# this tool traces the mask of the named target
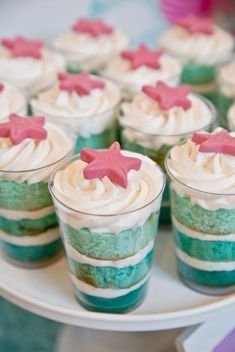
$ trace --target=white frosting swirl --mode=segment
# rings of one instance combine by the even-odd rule
[[[60,90],[59,83],[50,89],[39,94],[36,98],[31,100],[32,111],[36,114],[42,114],[52,121],[60,122],[66,129],[71,129],[79,135],[86,138],[93,134],[98,134],[111,127],[113,124],[121,97],[119,88],[109,81],[105,79],[105,86],[103,90],[98,88],[91,91],[89,95],[80,95],[76,92],[69,92]],[[95,80],[99,79],[96,75]]]
[[[115,81],[126,92],[127,96],[131,96],[131,97],[141,90],[142,86],[148,84],[156,83],[158,81],[163,81],[175,85],[179,82],[181,73],[181,66],[179,62],[174,58],[165,53],[159,57],[160,69],[154,69],[144,65],[138,68],[133,70],[130,61],[121,57],[122,56],[116,56],[106,67],[103,71],[103,75]]]
[[[221,67],[218,73],[218,80],[220,91],[221,93],[227,97],[235,98],[235,84],[234,80],[235,70],[235,60],[234,60],[228,64]]]
[[[25,114],[27,109],[27,103],[25,98],[21,92],[14,87],[8,83],[4,82],[1,82],[4,86],[3,90],[0,93],[0,118],[1,120],[6,118],[12,113]]]
[[[232,104],[229,109],[228,111],[227,118],[229,128],[231,131],[235,131],[235,104]]]
[[[27,138],[17,145],[13,145],[10,138],[0,138],[0,171],[0,178],[11,181],[15,181],[20,183],[26,181],[30,184],[40,182],[47,182],[49,176],[55,166],[54,164],[62,159],[72,151],[73,147],[73,143],[64,131],[60,128],[52,124],[47,123],[45,127],[48,133],[47,139],[38,141],[30,138]],[[61,148],[61,144],[63,141],[63,148]],[[19,173],[16,171],[24,171]],[[26,171],[28,170],[35,170],[33,171]]]
[[[87,227],[97,232],[105,232],[109,231],[117,233],[126,228],[140,226],[147,220],[151,213],[159,210],[164,182],[164,177],[161,171],[154,162],[145,156],[135,153],[124,151],[122,153],[127,156],[137,157],[142,160],[141,168],[137,171],[133,170],[129,171],[128,176],[128,186],[125,188],[113,183],[106,177],[90,180],[84,179],[83,170],[87,164],[80,160],[74,161],[62,170],[56,172],[52,188],[53,193],[57,199],[62,203],[55,201],[61,219],[73,227],[78,228]],[[79,212],[76,213],[63,206],[61,203]],[[105,215],[112,214],[113,216],[99,216],[94,214]],[[87,214],[79,213],[83,212]]]
[[[203,129],[209,126],[214,117],[208,105],[199,97],[193,94],[189,94],[188,98],[191,102],[191,107],[187,110],[185,110],[181,107],[174,107],[166,111],[162,110],[158,103],[143,93],[139,93],[131,102],[122,103],[122,110],[123,114],[120,118],[120,122],[124,128],[124,133],[127,139],[142,146],[153,149],[158,149],[163,145],[174,145],[180,140],[182,135],[191,134],[195,131]]]
[[[41,49],[42,56],[40,59],[36,59],[29,57],[12,57],[9,50],[4,47],[0,45],[0,79],[9,81],[10,82],[17,87],[25,91],[26,94],[31,96],[48,87],[55,82],[58,72],[64,69],[65,65],[63,57],[59,54],[55,52],[45,49]]]
[[[170,173],[183,184],[180,184],[172,178],[172,186],[180,196],[189,196],[192,202],[206,209],[215,210],[222,208],[227,209],[235,208],[235,157],[231,155],[219,153],[206,153],[198,151],[200,146],[189,140],[185,144],[176,146],[171,149],[170,156],[166,163]],[[212,133],[217,134],[222,128],[218,128]],[[230,133],[231,136],[235,137],[235,133]],[[185,185],[193,188],[188,188],[183,185]],[[232,196],[228,194],[234,194]]]
[[[221,28],[217,26],[213,26],[214,30],[213,35],[207,35],[200,33],[196,33],[192,34],[185,29],[181,27],[177,26],[173,26],[166,31],[162,36],[160,40],[160,45],[172,54],[180,58],[185,62],[192,61],[201,64],[210,65],[214,65],[225,62],[231,55],[234,48],[234,41],[232,35],[227,32]]]
[[[115,29],[112,33],[108,34],[101,35],[97,37],[93,37],[92,35],[85,33],[81,33],[73,31],[68,32],[60,35],[53,43],[55,49],[63,53],[70,67],[77,69],[89,70],[98,69],[109,61],[112,56],[116,54],[125,49],[128,45],[128,39],[125,33],[119,30]]]

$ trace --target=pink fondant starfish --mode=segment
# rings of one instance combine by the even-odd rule
[[[227,130],[223,129],[217,133],[213,134],[207,133],[195,133],[192,137],[192,141],[195,143],[200,145],[199,150],[200,152],[211,153],[217,153],[228,154],[234,156],[235,156],[235,137],[232,137]]]
[[[186,30],[190,33],[194,34],[195,33],[201,33],[207,35],[211,35],[214,33],[214,29],[213,24],[209,18],[205,18],[193,15],[188,15],[188,16],[178,19],[175,23]]]
[[[148,49],[146,45],[142,44],[141,44],[138,49],[134,50],[127,50],[122,52],[121,55],[124,59],[126,59],[130,61],[133,69],[137,69],[141,66],[146,66],[155,69],[159,69],[161,66],[159,59],[163,53],[163,51],[161,50],[152,50]]]
[[[174,107],[181,107],[185,110],[189,109],[191,106],[191,102],[187,97],[190,92],[191,92],[191,88],[187,86],[170,87],[163,82],[158,82],[155,86],[145,85],[142,89],[144,93],[154,100],[157,101],[161,109],[166,110],[168,110]]]
[[[79,94],[82,95],[89,95],[92,90],[97,88],[102,89],[106,86],[104,81],[94,79],[90,77],[88,73],[84,72],[83,73],[77,74],[59,73],[58,77],[60,81],[60,89],[63,90],[70,92],[75,91]]]
[[[105,34],[105,35],[109,34],[113,32],[113,28],[102,21],[100,20],[84,19],[80,19],[73,25],[72,29],[73,31],[83,33],[87,33],[94,37],[98,37]]]
[[[16,38],[12,39],[3,38],[1,42],[3,46],[10,50],[13,57],[31,57],[35,59],[39,59],[42,57],[41,50],[41,49],[43,45],[42,41],[36,40],[29,40],[21,36],[17,36]]]
[[[2,83],[0,83],[0,91],[1,93],[4,89],[4,84]]]
[[[119,142],[116,142],[111,145],[109,149],[103,151],[99,151],[91,149],[83,149],[80,154],[81,160],[89,164],[84,168],[84,179],[91,179],[100,178],[106,176],[110,179],[110,181],[121,186],[126,189],[128,181],[128,172],[133,169],[134,170],[139,170],[141,166],[141,160],[137,158],[133,157],[128,157],[121,154]]]
[[[9,122],[4,123],[0,123],[0,137],[9,137],[14,145],[21,143],[24,139],[29,138],[39,140],[43,140],[47,138],[47,130],[43,127],[45,122],[45,117],[41,116],[21,117],[16,114],[11,114],[9,117]]]

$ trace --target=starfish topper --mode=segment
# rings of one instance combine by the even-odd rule
[[[84,168],[84,179],[91,179],[100,178],[106,176],[114,183],[119,185],[124,188],[127,188],[128,180],[128,173],[130,170],[134,170],[138,171],[140,168],[142,163],[140,159],[133,157],[129,157],[122,155],[120,149],[120,145],[118,142],[114,142],[107,150],[99,151],[87,148],[81,150],[80,154],[81,160],[89,164]]]
[[[191,87],[185,86],[171,87],[160,81],[161,82],[157,82],[155,86],[153,86],[147,85],[143,86],[142,91],[151,98],[157,102],[162,110],[168,110],[174,107],[181,107],[185,110],[186,110],[190,108],[192,103],[191,102],[188,97],[188,95],[191,91]]]
[[[200,145],[199,150],[200,152],[209,153],[217,153],[228,154],[234,156],[235,156],[235,137],[231,136],[229,132],[225,129],[221,129],[219,132],[215,133],[196,133],[193,135],[191,140],[195,143],[199,145]]]
[[[43,42],[38,40],[29,40],[21,36],[18,36],[13,39],[11,39],[5,38],[1,40],[1,44],[8,49],[11,53],[13,57],[31,57],[35,59],[40,59],[42,56],[41,51],[42,45],[43,47]]]
[[[102,35],[107,35],[112,33],[113,32],[113,28],[102,21],[101,20],[87,19],[81,18],[83,19],[79,19],[72,27],[72,30],[76,32],[85,33],[87,33],[94,37],[98,37]]]
[[[59,86],[61,90],[64,90],[70,92],[74,91],[81,95],[89,95],[93,89],[104,89],[105,85],[104,81],[91,78],[91,76],[86,72],[85,72],[77,74],[61,73],[58,74],[58,78],[60,82]]]
[[[141,44],[136,50],[126,50],[121,53],[121,56],[125,59],[129,60],[131,62],[132,68],[132,69],[136,69],[140,67],[141,66],[146,66],[155,69],[159,69],[161,66],[159,59],[162,55],[163,54],[163,50],[150,50],[145,44]]]
[[[0,82],[0,94],[4,89],[4,84]]]
[[[0,137],[9,137],[14,145],[21,143],[24,139],[29,138],[39,140],[43,140],[47,138],[47,132],[45,128],[44,129],[45,119],[43,116],[39,116],[23,117],[16,114],[11,114],[9,117],[10,122],[0,123]]]
[[[209,18],[205,18],[193,15],[188,15],[188,16],[181,18],[180,18],[174,23],[177,25],[183,28],[189,32],[190,33],[194,34],[199,33],[207,35],[211,35],[214,33],[214,29],[213,24]]]

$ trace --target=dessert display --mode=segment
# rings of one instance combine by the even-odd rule
[[[0,118],[1,120],[6,118],[12,113],[25,114],[27,111],[27,103],[26,99],[22,93],[16,88],[7,82],[0,81]]]
[[[61,73],[58,76],[58,82],[48,90],[41,92],[38,96],[31,100],[31,105],[32,111],[36,114],[42,114],[50,121],[60,125],[71,133],[76,141],[75,150],[78,154],[83,147],[99,148],[107,148],[116,138],[116,117],[121,97],[119,88],[110,81],[97,76],[88,75],[87,71],[79,74]]]
[[[58,72],[64,69],[65,64],[64,59],[61,55],[53,51],[47,49],[43,47],[43,42],[39,40],[31,40],[20,36],[18,36],[12,39],[6,38],[0,39],[0,80],[6,80],[22,90],[27,96],[32,96],[53,84],[56,79]]]
[[[190,88],[186,86],[171,87],[163,82],[157,82],[154,86],[147,85],[143,86],[142,92],[138,94],[129,102],[124,102],[121,106],[121,112],[119,120],[121,127],[121,139],[123,148],[146,155],[155,161],[164,169],[164,159],[170,148],[191,135],[196,131],[205,129],[209,131],[215,119],[215,112],[211,104],[204,98],[192,93]],[[170,222],[169,196],[168,187],[166,187],[163,197],[162,207],[160,220],[164,222]]]
[[[160,81],[166,82],[172,85],[176,85],[180,81],[181,69],[180,63],[174,58],[162,50],[150,49],[145,44],[141,44],[136,50],[125,50],[111,60],[102,72],[104,76],[109,78],[119,85],[122,90],[124,98],[127,100],[131,99],[136,94],[140,91],[143,85],[150,84]]]
[[[63,130],[55,125],[47,123],[45,124],[44,117],[40,116],[23,117],[15,114],[11,114],[8,120],[0,123],[0,238],[4,256],[7,256],[10,260],[18,265],[32,267],[43,265],[53,258],[61,250],[61,243],[59,231],[52,201],[48,188],[48,178],[57,162],[62,160],[71,153],[73,147],[73,143]],[[63,142],[63,148],[60,147]]]
[[[171,183],[171,206],[173,226],[175,238],[178,270],[181,278],[187,285],[201,292],[208,294],[222,294],[234,291],[235,287],[235,267],[234,248],[235,218],[235,194],[234,183],[235,175],[234,171],[235,159],[235,134],[218,127],[213,133],[196,133],[185,143],[172,148],[166,162],[166,167]]]
[[[214,24],[210,19],[192,15],[187,16],[176,20],[175,25],[168,29],[162,36],[160,40],[160,45],[171,54],[174,55],[182,62],[183,68],[181,79],[182,83],[186,83],[191,85],[194,91],[204,95],[213,101],[216,101],[217,86],[216,83],[216,68],[230,59],[234,48],[234,40],[231,34]]]
[[[115,55],[126,48],[129,40],[126,34],[122,31],[107,24],[101,20],[89,19],[81,18],[75,23],[69,31],[58,36],[53,43],[54,48],[63,54],[66,59],[67,65],[70,72],[80,72],[81,70],[96,71],[100,69]]]
[[[85,308],[91,310],[114,313],[122,313],[133,309],[142,302],[150,273],[155,239],[157,232],[159,212],[165,179],[161,169],[149,158],[140,154],[127,151],[121,151],[119,143],[115,142],[106,150],[81,149],[80,155],[63,162],[56,168],[51,177],[49,186],[58,215],[71,278],[74,286],[76,297]]]

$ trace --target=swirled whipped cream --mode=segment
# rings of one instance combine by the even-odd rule
[[[42,57],[39,59],[35,59],[31,57],[12,57],[10,51],[6,48],[0,44],[0,79],[9,81],[10,82],[17,87],[25,91],[26,94],[31,96],[37,93],[41,90],[49,87],[56,79],[58,72],[64,69],[65,65],[64,58],[59,54],[50,50],[43,48],[41,51]]]
[[[140,91],[143,85],[154,83],[158,81],[162,81],[170,83],[175,85],[179,82],[181,71],[181,65],[176,59],[165,53],[164,53],[159,57],[160,68],[156,69],[143,65],[136,69],[133,69],[130,60],[124,59],[121,55],[114,58],[107,66],[103,71],[103,75],[113,80],[119,84],[122,89],[127,90],[135,94]]]
[[[220,27],[213,25],[213,34],[209,35],[206,35],[202,33],[190,33],[185,29],[179,26],[174,26],[168,29],[162,36],[160,40],[160,45],[173,55],[180,58],[185,62],[192,61],[201,64],[209,65],[213,65],[221,63],[226,61],[231,55],[234,48],[234,41],[232,35],[231,35]]]
[[[200,146],[189,139],[185,144],[176,146],[171,149],[170,155],[167,161],[167,167],[170,173],[179,183],[172,178],[172,188],[181,196],[189,196],[192,202],[206,209],[213,210],[222,209],[231,209],[235,207],[235,157],[229,154],[200,152],[199,149]],[[216,134],[222,129],[218,127],[212,134]],[[235,137],[235,133],[230,133],[231,136]],[[197,191],[208,192],[210,193],[201,193]],[[229,195],[234,193],[234,196]]]
[[[52,121],[58,121],[62,123],[62,125],[72,128],[76,133],[86,138],[93,134],[97,134],[112,126],[116,113],[117,108],[121,97],[119,88],[110,81],[102,79],[105,83],[104,89],[94,89],[87,95],[81,95],[74,91],[70,92],[63,90],[61,90],[58,83],[50,89],[39,94],[36,98],[31,100],[31,105],[35,114],[42,114]],[[99,79],[96,75],[95,80]]]
[[[212,121],[214,117],[207,104],[199,97],[193,94],[189,94],[188,97],[191,103],[191,107],[185,111],[182,107],[173,107],[168,110],[162,110],[158,102],[152,99],[147,94],[143,93],[136,95],[132,102],[126,102],[122,104],[122,114],[120,117],[120,122],[124,129],[124,134],[127,139],[133,142],[141,145],[147,148],[158,149],[164,145],[174,145],[181,139],[182,135],[191,134],[195,131],[208,127]]]
[[[220,92],[227,97],[231,97],[231,98],[235,97],[235,84],[234,80],[235,70],[235,60],[234,60],[228,64],[221,67],[218,73],[218,77]]]
[[[10,84],[6,82],[0,82],[0,84],[3,84],[3,88],[0,92],[0,119],[5,119],[12,113],[26,114],[27,105],[25,97],[21,93],[20,91]]]
[[[126,189],[116,184],[111,182],[107,176],[100,178],[89,180],[84,178],[83,171],[87,163],[80,160],[74,161],[62,170],[57,172],[54,178],[52,189],[54,195],[57,199],[56,206],[61,209],[60,214],[61,219],[75,228],[87,227],[92,230],[98,232],[112,232],[117,233],[125,229],[132,227],[141,226],[149,217],[154,212],[158,211],[160,207],[161,195],[164,185],[164,177],[161,171],[152,160],[145,156],[127,151],[122,151],[122,155],[140,158],[142,162],[140,169],[138,171],[132,170],[128,172],[128,184]],[[105,215],[111,214],[114,216],[97,216],[94,214]],[[67,207],[74,209],[77,213],[70,211]],[[82,212],[87,214],[79,213]]]
[[[229,109],[228,112],[227,118],[228,124],[228,126],[231,131],[235,131],[235,104],[232,104]]]
[[[84,70],[90,70],[97,69],[101,67],[108,62],[113,55],[115,55],[126,48],[128,44],[128,38],[125,33],[119,30],[115,29],[109,34],[106,34],[95,37],[87,33],[79,33],[72,30],[66,33],[61,34],[59,37],[54,40],[53,44],[54,48],[62,53],[66,59],[69,66],[76,69],[77,68]]]
[[[45,127],[47,131],[47,138],[44,140],[37,140],[29,138],[24,139],[21,143],[15,145],[11,142],[10,138],[0,137],[0,178],[8,181],[25,182],[31,184],[39,182],[47,182],[49,176],[55,166],[55,163],[67,156],[73,150],[73,143],[66,133],[59,127],[46,122]],[[62,142],[63,147],[60,146]]]

